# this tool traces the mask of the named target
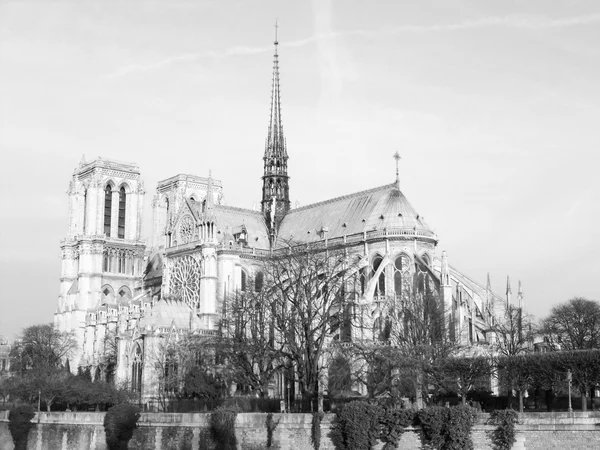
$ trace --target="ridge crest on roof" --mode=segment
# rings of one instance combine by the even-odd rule
[[[396,183],[393,183],[385,185],[353,193],[318,202],[292,209],[287,213],[289,214],[313,208],[314,207],[333,203],[351,198],[384,190],[391,188],[397,189]]]

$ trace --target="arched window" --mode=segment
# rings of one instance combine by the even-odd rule
[[[132,378],[131,376],[132,384],[131,388],[133,392],[141,392],[142,384],[143,365],[142,354],[140,346],[136,345],[133,357],[132,368]]]
[[[256,292],[260,292],[262,290],[264,282],[264,276],[262,272],[258,272],[255,277],[255,290]]]
[[[241,282],[240,291],[242,292],[246,292],[247,288],[247,278],[248,278],[246,273],[243,269],[241,272]]]
[[[119,194],[119,202],[118,225],[118,238],[124,239],[125,235],[125,228],[126,206],[126,195],[125,188],[121,187]]]
[[[104,215],[104,233],[108,238],[111,233],[111,221],[112,199],[112,190],[110,185],[107,185],[105,189]]]
[[[368,268],[364,267],[360,269],[360,276],[359,274],[360,282],[360,293],[364,295],[366,290],[367,282],[367,269]]]
[[[385,269],[381,273],[378,279],[375,291],[375,296],[381,296],[385,295]],[[373,260],[372,269],[372,278],[379,268],[383,260],[380,255],[376,255]]]
[[[403,263],[402,256],[400,256],[395,260],[394,269],[394,289],[396,297],[399,298],[402,294],[402,279]]]

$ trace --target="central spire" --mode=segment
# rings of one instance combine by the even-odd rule
[[[289,178],[287,172],[287,162],[288,158],[281,117],[281,106],[279,70],[278,40],[277,36],[278,26],[276,22],[275,27],[274,53],[271,96],[270,118],[263,160],[264,164],[263,184],[261,205],[261,209],[267,221],[272,241],[274,239],[281,221],[290,208],[289,191]]]

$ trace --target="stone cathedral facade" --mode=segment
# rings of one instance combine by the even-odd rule
[[[398,296],[415,273],[426,273],[433,289],[452,317],[457,340],[476,346],[490,341],[490,324],[511,298],[493,294],[488,280],[487,285],[479,284],[449,265],[446,253],[438,251],[438,237],[401,192],[398,174],[390,184],[297,208],[291,208],[287,146],[282,127],[279,80],[279,58],[275,41],[270,120],[263,157],[262,198],[259,211],[223,205],[223,184],[212,177],[179,174],[159,182],[152,200],[153,216],[149,243],[142,238],[142,210],[145,192],[139,168],[135,165],[99,158],[91,162],[82,161],[74,172],[69,187],[69,223],[66,237],[61,243],[62,266],[58,304],[54,320],[59,329],[74,332],[80,345],[70,361],[70,369],[91,368],[93,376],[102,376],[111,363],[118,382],[125,382],[144,399],[151,399],[158,389],[151,359],[162,337],[190,332],[209,336],[217,334],[223,300],[231,293],[251,289],[263,281],[259,268],[261,259],[291,239],[304,244],[344,248],[365,260],[368,283],[363,293],[373,332],[362,339],[377,339],[378,330],[387,317],[386,309],[390,299]],[[115,336],[112,360],[107,357],[108,336]],[[275,382],[274,391],[285,389]]]

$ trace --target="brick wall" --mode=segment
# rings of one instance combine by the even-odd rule
[[[561,449],[577,450],[581,449],[600,448],[600,412],[576,413],[530,413],[521,415],[521,422],[517,427],[518,435],[514,450]],[[210,435],[208,414],[142,414],[129,446],[130,449],[149,450],[211,450],[215,448]],[[34,425],[28,437],[28,450],[73,450],[77,449],[106,450],[103,422],[104,413],[47,413],[41,412],[33,419]],[[274,420],[277,424],[273,434],[272,448],[276,450],[311,450],[311,414],[274,414]],[[267,414],[250,413],[237,415],[236,432],[239,450],[261,450],[266,448],[267,438],[266,420]],[[485,424],[488,415],[482,414],[473,430],[472,435],[476,450],[492,450],[490,435],[494,428]],[[417,450],[423,448],[420,438],[420,429],[407,429],[402,437],[399,448]],[[8,412],[0,412],[0,450],[14,450],[8,427]],[[328,437],[332,416],[327,415],[321,425],[321,450],[335,450]],[[374,450],[381,450],[381,444]]]

